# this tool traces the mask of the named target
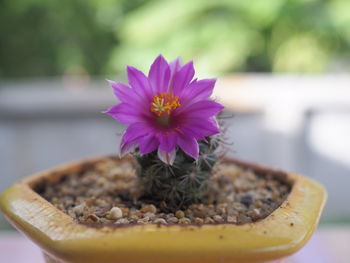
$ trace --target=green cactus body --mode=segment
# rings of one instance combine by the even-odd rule
[[[135,154],[138,164],[138,169],[137,173],[139,178],[139,183],[143,192],[142,198],[148,199],[158,203],[165,202],[167,210],[175,210],[180,208],[184,208],[189,205],[196,202],[202,201],[206,197],[208,186],[208,180],[212,174],[212,168],[218,159],[215,151],[219,144],[214,136],[205,138],[208,141],[199,141],[199,157],[197,161],[178,148],[175,161],[172,165],[164,164],[158,157],[156,151],[149,154],[143,155]]]

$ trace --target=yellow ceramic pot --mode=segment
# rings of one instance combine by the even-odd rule
[[[296,174],[283,172],[231,159],[226,161],[250,168],[262,174],[268,173],[283,177],[292,183],[291,193],[281,206],[266,218],[257,222],[240,225],[226,224],[195,226],[186,226],[174,225],[168,226],[146,225],[135,225],[128,227],[106,227],[96,228],[77,223],[69,216],[57,209],[35,192],[32,188],[39,187],[46,182],[58,180],[62,175],[81,170],[83,166],[97,162],[106,157],[102,157],[68,164],[33,175],[7,189],[0,197],[0,207],[7,218],[13,225],[41,248],[47,262],[54,263],[178,263],[233,263],[277,262],[299,250],[309,239],[316,227],[326,198],[326,193],[323,187],[308,178]],[[129,158],[124,158],[119,162],[130,162]]]

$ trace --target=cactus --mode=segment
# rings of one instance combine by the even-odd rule
[[[177,148],[176,158],[172,166],[161,161],[158,157],[156,151],[145,155],[141,155],[136,152],[135,156],[139,165],[137,171],[139,181],[143,194],[142,198],[150,200],[158,203],[165,202],[168,210],[175,210],[180,208],[184,208],[192,203],[202,201],[206,196],[208,185],[208,180],[212,174],[212,169],[218,158],[216,152],[220,141],[217,136],[206,137],[206,141],[199,141],[199,158],[196,160],[186,154],[179,148]]]
[[[121,103],[110,108],[105,112],[121,123],[128,125],[121,139],[120,152],[121,157],[136,148],[134,155],[139,164],[138,175],[142,197],[152,203],[158,203],[171,209],[182,208],[190,204],[204,199],[208,191],[208,180],[212,173],[212,169],[218,158],[215,152],[219,143],[216,136],[221,133],[216,117],[225,107],[210,98],[217,79],[193,79],[195,71],[192,61],[183,65],[178,58],[169,63],[160,54],[151,65],[148,77],[137,69],[130,66],[127,67],[128,77],[130,87],[121,83],[109,81],[114,93]],[[166,154],[172,152],[171,161]],[[172,143],[178,138],[177,144]],[[198,142],[198,138],[205,140]],[[170,143],[164,143],[166,139]],[[187,146],[185,142],[191,142]]]

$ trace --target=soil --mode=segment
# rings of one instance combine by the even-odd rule
[[[274,176],[270,174],[258,174],[252,170],[230,163],[224,163],[215,166],[211,180],[207,198],[201,204],[193,204],[185,209],[174,211],[168,211],[166,203],[153,204],[139,197],[139,189],[135,172],[135,165],[131,162],[122,162],[115,158],[107,158],[92,165],[86,167],[78,173],[67,174],[61,177],[59,181],[48,183],[38,189],[38,193],[55,206],[79,222],[86,224],[100,225],[163,224],[194,224],[198,225],[223,223],[240,224],[261,220],[270,214],[279,207],[289,194],[291,187],[282,176]]]

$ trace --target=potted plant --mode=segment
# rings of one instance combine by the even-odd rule
[[[309,239],[317,225],[325,200],[326,193],[322,186],[306,177],[224,157],[218,153],[222,139],[216,116],[224,107],[209,98],[216,82],[212,79],[193,80],[194,72],[193,62],[182,65],[178,58],[169,63],[160,55],[151,66],[148,77],[133,67],[126,68],[130,86],[110,81],[113,91],[121,103],[105,112],[128,126],[122,137],[120,148],[121,157],[106,156],[70,163],[29,177],[7,189],[0,197],[0,208],[11,223],[40,247],[47,262],[102,263],[132,262],[137,263],[156,262],[181,263],[230,262],[278,262],[301,248]]]

